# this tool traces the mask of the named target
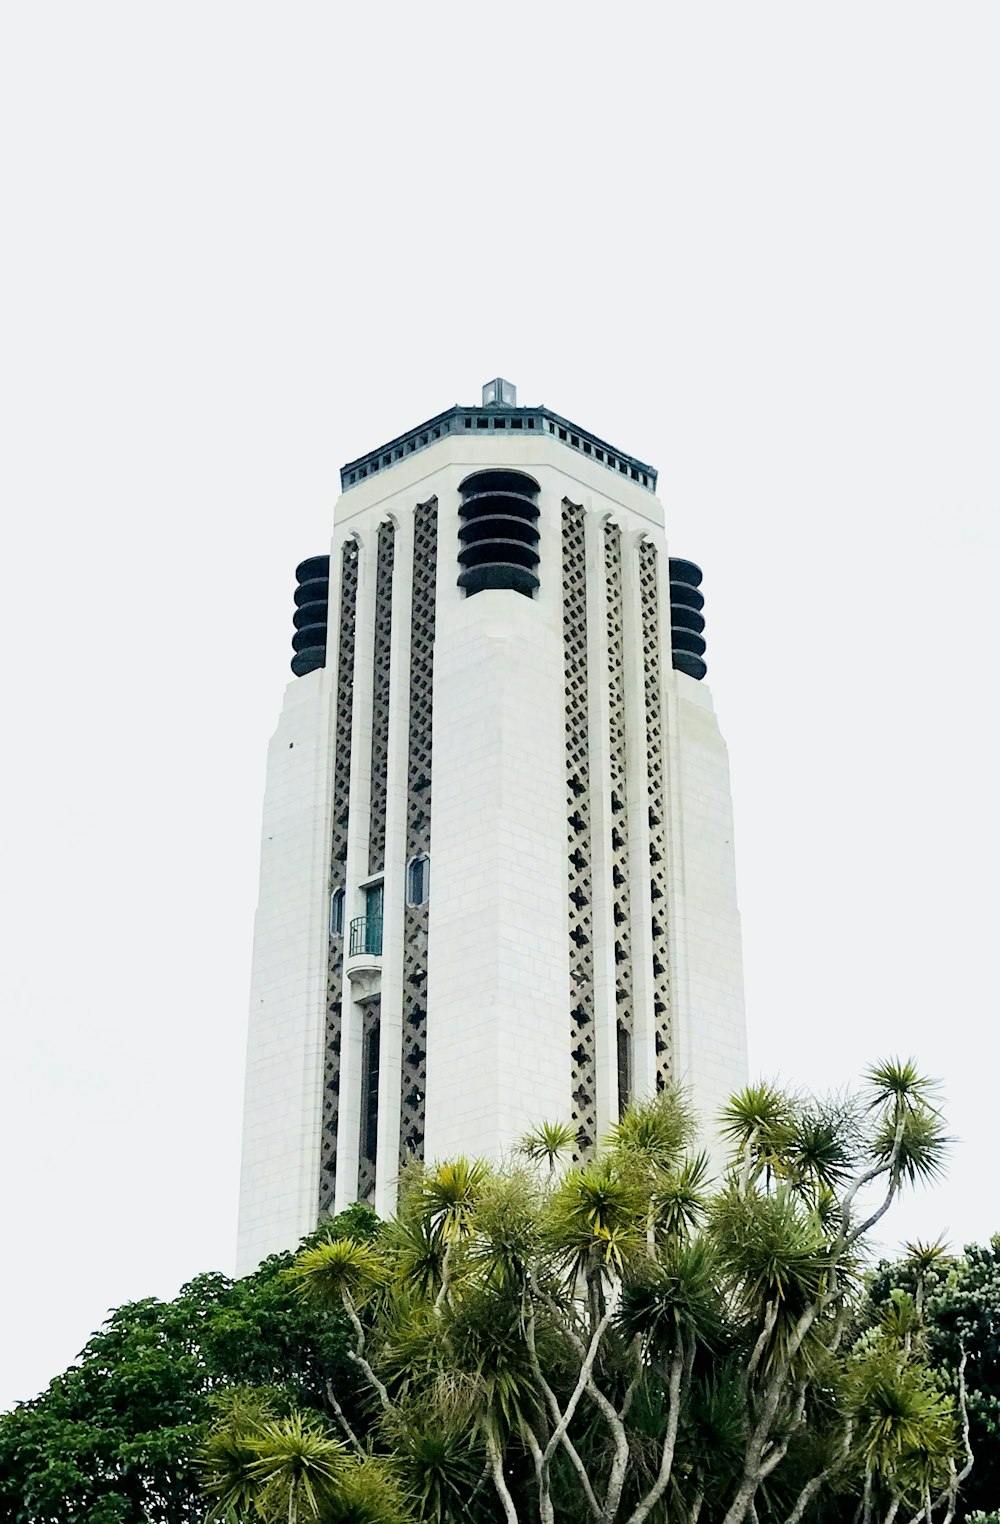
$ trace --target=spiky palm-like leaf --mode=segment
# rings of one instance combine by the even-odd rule
[[[932,1183],[943,1176],[947,1154],[952,1140],[946,1133],[942,1119],[936,1111],[902,1103],[898,1114],[888,1113],[879,1120],[873,1140],[872,1151],[874,1159],[889,1171],[895,1182]]]
[[[394,1411],[382,1424],[416,1515],[422,1524],[451,1524],[451,1520],[468,1517],[469,1500],[483,1471],[482,1449],[467,1421],[446,1401],[444,1413],[437,1402],[416,1401]]]
[[[327,1307],[339,1307],[346,1293],[356,1305],[364,1300],[385,1280],[385,1270],[382,1256],[370,1245],[347,1238],[329,1239],[303,1251],[286,1274],[295,1283],[303,1296]]]
[[[656,1236],[662,1241],[685,1236],[691,1233],[703,1217],[707,1202],[705,1191],[709,1173],[708,1154],[700,1153],[683,1162],[674,1172],[659,1176],[653,1187],[652,1200]]]
[[[706,1238],[689,1241],[672,1242],[662,1253],[657,1263],[639,1264],[635,1277],[625,1282],[617,1315],[618,1324],[627,1339],[640,1339],[642,1346],[662,1360],[667,1359],[677,1349],[680,1336],[711,1348],[718,1341],[723,1325],[723,1305],[717,1282],[717,1266],[713,1249]]]
[[[423,1297],[433,1301],[440,1289],[443,1269],[444,1246],[425,1218],[412,1208],[412,1203],[405,1202],[398,1216],[384,1225],[380,1242],[393,1279]]]
[[[730,1142],[738,1163],[748,1160],[755,1172],[765,1171],[780,1172],[791,1140],[795,1109],[792,1099],[776,1086],[768,1082],[760,1082],[746,1087],[731,1098],[720,1114],[720,1133]]]
[[[474,1233],[468,1247],[468,1261],[486,1280],[501,1286],[521,1287],[525,1282],[528,1267],[537,1257],[541,1239],[541,1216],[536,1182],[527,1171],[510,1169],[504,1173],[491,1176],[481,1188],[474,1220]]]
[[[748,1422],[746,1398],[740,1383],[740,1371],[735,1362],[728,1361],[717,1365],[694,1381],[684,1413],[679,1443],[682,1458],[692,1473],[692,1481],[710,1505],[720,1501],[737,1475],[741,1463]]]
[[[820,1191],[834,1192],[846,1182],[856,1165],[857,1153],[857,1124],[854,1108],[846,1105],[826,1104],[799,1108],[791,1118],[786,1146],[788,1178],[801,1190],[806,1190],[815,1198]]]
[[[264,1423],[252,1442],[256,1457],[249,1470],[255,1487],[255,1506],[265,1520],[278,1522],[287,1520],[292,1524],[308,1521],[314,1524],[327,1517],[327,1509],[333,1505],[346,1468],[346,1453],[343,1445],[323,1432],[317,1419],[295,1412],[290,1417]]]
[[[670,1170],[677,1166],[695,1133],[695,1122],[691,1104],[675,1086],[667,1086],[650,1099],[630,1103],[625,1109],[619,1122],[610,1129],[608,1141],[612,1148],[655,1170]]]
[[[773,1194],[755,1191],[743,1192],[732,1185],[711,1204],[711,1225],[734,1309],[745,1318],[752,1329],[764,1330],[769,1311],[774,1323],[761,1368],[768,1369],[776,1359],[790,1353],[790,1341],[799,1318],[829,1289],[830,1262],[828,1245],[820,1218],[783,1185]],[[820,1349],[818,1322],[801,1348],[799,1359],[809,1365]],[[841,1261],[839,1273],[842,1290],[850,1277],[851,1267]]]
[[[959,1454],[951,1399],[933,1386],[930,1373],[920,1365],[901,1361],[895,1354],[873,1356],[860,1363],[854,1375],[854,1401],[858,1447],[867,1467],[882,1476],[897,1478],[901,1467],[907,1461],[921,1468],[928,1464],[943,1471],[948,1459]]]
[[[489,1164],[481,1160],[472,1160],[462,1156],[444,1163],[425,1174],[419,1182],[413,1204],[435,1235],[446,1245],[457,1244],[471,1232],[476,1205],[482,1188],[490,1172]]]
[[[877,1063],[866,1071],[865,1079],[869,1089],[868,1110],[873,1111],[889,1108],[911,1110],[928,1108],[935,1111],[939,1085],[937,1081],[921,1074],[912,1058],[905,1060],[895,1057]]]
[[[462,1296],[448,1309],[442,1336],[447,1345],[449,1370],[465,1380],[467,1393],[476,1394],[479,1421],[493,1427],[515,1428],[521,1415],[534,1414],[540,1398],[524,1335],[520,1297],[472,1282],[465,1285]],[[544,1341],[544,1330],[538,1330],[539,1344]]]
[[[408,1524],[414,1517],[410,1502],[392,1467],[386,1461],[370,1457],[352,1457],[347,1461],[332,1495],[325,1503],[321,1524]]]
[[[570,1123],[544,1122],[525,1133],[518,1145],[518,1151],[534,1163],[545,1163],[551,1174],[555,1172],[559,1160],[573,1149],[577,1141],[577,1129]]]
[[[572,1279],[594,1268],[610,1274],[619,1275],[629,1260],[644,1249],[648,1196],[638,1175],[622,1170],[611,1156],[600,1156],[590,1163],[567,1172],[546,1205],[544,1223],[546,1240],[555,1263]]]
[[[875,1330],[874,1344],[898,1353],[907,1350],[920,1332],[919,1310],[913,1297],[899,1288],[893,1288],[888,1300],[880,1310],[878,1323]]]
[[[258,1457],[252,1434],[237,1427],[226,1427],[211,1432],[204,1443],[200,1458],[203,1485],[207,1493],[216,1500],[207,1514],[209,1524],[235,1517],[243,1517],[254,1504],[259,1488],[252,1469]]]
[[[205,1491],[216,1500],[206,1517],[210,1524],[217,1520],[227,1524],[234,1518],[243,1518],[253,1506],[258,1486],[251,1469],[257,1457],[254,1441],[264,1425],[282,1416],[276,1409],[274,1392],[252,1388],[234,1387],[215,1392],[210,1398],[214,1421],[198,1458]]]
[[[425,1387],[440,1368],[443,1355],[440,1326],[434,1315],[433,1302],[418,1289],[403,1282],[395,1283],[380,1304],[380,1347],[378,1361],[380,1375],[397,1398]]]
[[[919,1240],[905,1242],[906,1257],[904,1263],[920,1276],[926,1276],[931,1270],[944,1268],[954,1261],[947,1242],[942,1236],[932,1242],[926,1242]]]

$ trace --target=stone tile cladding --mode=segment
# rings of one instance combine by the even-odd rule
[[[638,547],[644,669],[652,947],[652,959],[657,1090],[663,1089],[672,1074],[672,1049],[667,924],[667,872],[665,766],[658,591],[657,548],[651,541],[642,541]]]
[[[611,841],[609,859],[611,863],[617,1023],[625,1038],[631,1056],[634,1037],[631,944],[626,764],[626,722],[621,531],[618,525],[607,522],[604,531],[609,719],[609,757]],[[629,1071],[634,1072],[634,1058],[630,1057]]]
[[[395,528],[391,522],[380,526],[378,533],[374,640],[369,850],[368,873],[373,876],[385,870],[386,814],[388,780],[387,771],[390,701],[390,662]]]
[[[330,889],[344,887],[351,758],[355,628],[359,562],[357,541],[351,537],[342,546],[338,649]],[[319,1208],[320,1216],[332,1214],[334,1207],[339,1103],[344,937],[330,936],[327,983],[327,1022],[325,1048]]]
[[[419,853],[431,853],[431,767],[437,542],[437,499],[415,507],[410,645],[409,724],[406,841],[407,862]],[[402,1064],[400,1134],[400,1166],[424,1157],[427,1029],[426,991],[429,905],[406,906],[404,920]],[[433,859],[430,884],[433,895]]]
[[[564,501],[562,510],[563,609],[565,693],[565,754],[566,758],[570,969],[572,1117],[577,1129],[576,1160],[585,1157],[594,1146],[597,1131],[590,788],[586,561],[583,507]]]

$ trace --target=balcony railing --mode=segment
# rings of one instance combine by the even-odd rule
[[[349,957],[364,955],[380,956],[382,952],[382,916],[360,916],[350,921]]]

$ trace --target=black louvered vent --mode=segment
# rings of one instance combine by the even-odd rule
[[[310,557],[296,568],[297,587],[295,593],[294,635],[292,641],[294,654],[291,663],[292,672],[298,677],[325,666],[329,592],[329,555]]]
[[[672,666],[699,680],[706,676],[707,668],[704,658],[706,646],[703,634],[705,623],[703,615],[704,597],[700,590],[702,571],[695,563],[682,559],[671,558],[669,562],[670,588]]]
[[[485,589],[512,589],[530,597],[538,587],[539,543],[537,498],[539,491],[538,483],[524,473],[507,470],[486,470],[469,477],[461,486],[462,497],[458,585],[470,596]]]

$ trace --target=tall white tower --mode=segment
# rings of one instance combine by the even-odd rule
[[[545,408],[518,407],[513,386],[499,379],[483,389],[482,407],[455,407],[343,468],[330,554],[302,562],[297,573],[293,673],[268,759],[250,1013],[238,1257],[240,1274],[358,1198],[391,1211],[400,1168],[411,1157],[502,1156],[533,1122],[572,1118],[584,1157],[630,1097],[650,1094],[672,1076],[686,1085],[706,1123],[747,1072],[728,760],[706,684],[700,570],[668,553],[654,470]]]

